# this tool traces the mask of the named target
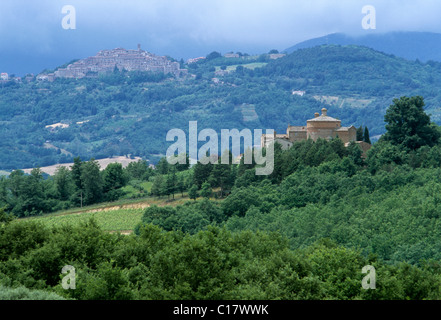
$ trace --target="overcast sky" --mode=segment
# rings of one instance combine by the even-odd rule
[[[49,69],[75,58],[83,58],[93,55],[99,50],[118,47],[135,48],[139,42],[143,49],[158,54],[171,56],[177,59],[201,56],[215,50],[220,52],[239,51],[252,54],[266,52],[273,48],[283,50],[299,42],[331,33],[340,32],[351,34],[363,34],[375,32],[402,31],[422,31],[441,32],[441,1],[436,0],[278,0],[56,0],[0,0],[0,68],[5,71],[21,73],[26,67],[37,73],[34,69],[45,63]],[[362,9],[367,4],[376,8],[376,30],[363,30],[361,22],[363,18]],[[76,10],[76,30],[66,30],[61,26],[64,15],[61,11],[64,5],[72,5]]]

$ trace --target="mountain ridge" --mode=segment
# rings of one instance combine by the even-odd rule
[[[344,33],[335,33],[312,39],[306,40],[284,50],[288,53],[291,53],[298,49],[309,48],[320,45],[330,44],[341,45],[354,45],[365,46],[384,53],[391,54],[410,60],[419,60],[425,62],[432,60],[437,61],[441,61],[441,34],[429,32],[413,32],[395,31],[397,32],[379,33],[374,33],[356,36],[352,36]]]

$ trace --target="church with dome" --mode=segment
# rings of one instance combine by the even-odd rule
[[[311,139],[315,141],[320,138],[330,140],[338,137],[347,146],[352,142],[356,142],[361,145],[362,149],[364,150],[370,146],[365,146],[366,143],[357,141],[357,130],[354,126],[346,127],[342,127],[341,120],[328,116],[326,108],[323,107],[321,115],[319,113],[315,113],[315,118],[308,120],[306,126],[288,126],[286,134],[278,134],[274,131],[274,135],[264,134],[261,138],[261,147],[267,147],[270,143],[277,142],[282,145],[282,148],[286,150],[292,146],[294,142]]]

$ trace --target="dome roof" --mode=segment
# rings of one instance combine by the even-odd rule
[[[327,109],[325,108],[321,109],[322,113],[321,115],[318,115],[318,113],[315,114],[315,118],[308,120],[308,122],[341,122],[340,120],[327,116]]]

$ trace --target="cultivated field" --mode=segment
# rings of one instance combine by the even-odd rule
[[[104,159],[96,160],[99,164],[101,169],[103,170],[111,163],[120,163],[125,167],[130,163],[139,161],[141,158],[136,157],[132,159],[122,156],[119,157],[106,158]],[[72,163],[69,163],[65,164],[59,164],[40,168],[42,172],[46,173],[50,175],[54,175],[58,167],[63,166],[69,168],[74,164]],[[27,168],[29,169],[23,169],[24,172],[29,174],[33,169],[31,168]]]

